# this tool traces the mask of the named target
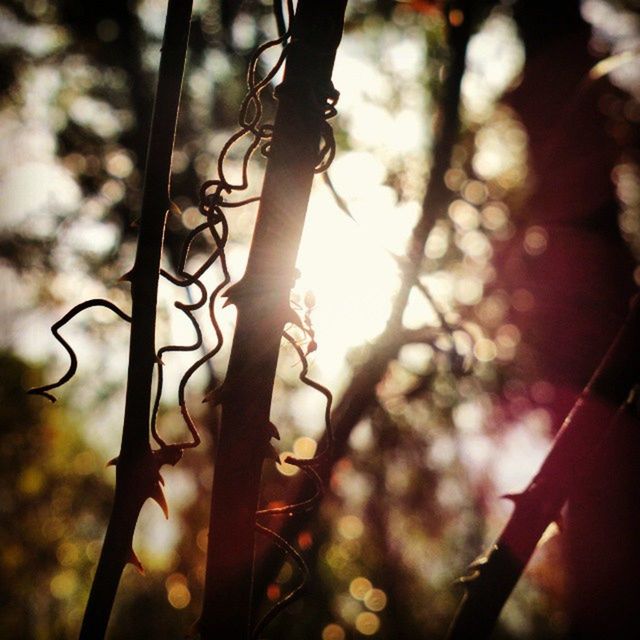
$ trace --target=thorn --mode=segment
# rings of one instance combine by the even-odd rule
[[[511,493],[509,494],[504,494],[500,496],[501,499],[505,499],[510,501],[517,505],[518,503],[521,499],[523,495],[522,493]]]
[[[241,280],[236,283],[232,285],[222,293],[221,297],[226,298],[225,302],[223,304],[223,308],[233,304],[236,305],[238,297],[242,296],[243,292],[246,287],[243,280]]]
[[[216,406],[222,403],[225,398],[224,382],[214,389],[206,394],[205,395],[202,401],[203,403],[208,402],[212,402],[213,406]]]
[[[129,556],[126,562],[133,565],[137,569],[140,574],[144,574],[144,569],[142,564],[132,548],[131,548],[129,552]]]
[[[131,269],[124,274],[119,278],[118,278],[117,282],[127,282],[131,283],[132,282],[133,274],[133,269]]]
[[[285,316],[284,319],[285,323],[290,323],[298,327],[304,331],[304,327],[302,321],[296,312],[290,307],[288,307],[285,312]]]
[[[453,585],[460,584],[466,586],[478,579],[480,575],[480,571],[474,570],[467,575],[459,577],[453,581]]]
[[[173,466],[182,458],[183,452],[183,447],[175,444],[165,445],[158,449],[152,452],[158,465],[158,468],[166,464]],[[159,473],[159,480],[161,484],[165,483]]]
[[[489,553],[495,549],[495,545],[488,554],[482,554],[476,558],[469,564],[468,569],[476,571],[480,569],[489,562]]]
[[[390,257],[394,260],[398,268],[401,272],[405,272],[408,268],[409,264],[409,260],[404,256],[399,255],[392,252],[389,252]]]
[[[317,342],[313,339],[308,343],[306,351],[306,355],[308,355],[316,351],[318,347]]]
[[[117,466],[119,460],[119,456],[116,456],[108,461],[105,466],[107,467],[112,466]]]
[[[166,519],[169,519],[169,514],[168,507],[164,493],[161,486],[159,482],[155,484],[151,494],[149,497],[153,500],[157,502],[164,514]]]
[[[268,430],[271,438],[275,438],[276,440],[280,440],[280,435],[278,430],[276,426],[271,422],[269,422],[268,425]]]
[[[468,565],[467,574],[454,580],[453,584],[461,584],[468,587],[474,584],[481,576],[482,569],[489,561],[490,554],[498,548],[494,544],[489,551],[478,556]]]

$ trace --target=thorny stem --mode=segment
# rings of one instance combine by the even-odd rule
[[[245,275],[228,293],[229,300],[237,307],[237,322],[226,379],[219,394],[222,411],[213,487],[203,611],[198,626],[203,640],[228,638],[243,640],[249,637],[255,529],[262,464],[268,452],[270,404],[282,332],[288,315],[290,290],[295,276],[295,263],[323,129],[325,101],[331,88],[331,76],[336,49],[341,37],[346,0],[299,0],[287,57],[284,81],[278,93],[279,102],[257,220]]]
[[[469,568],[469,575],[461,579],[466,585],[466,591],[449,632],[448,640],[461,640],[471,637],[481,639],[489,636],[506,601],[522,573],[546,527],[558,517],[562,507],[571,494],[591,473],[602,443],[617,425],[640,378],[640,297],[636,297],[626,321],[588,384],[570,411],[557,435],[550,451],[538,472],[524,492],[510,497],[515,505],[514,511],[497,541],[488,552],[475,561]]]
[[[473,20],[470,0],[459,3],[466,15],[461,25],[448,27],[450,58],[442,94],[440,125],[436,133],[431,173],[423,201],[421,217],[413,230],[407,253],[400,286],[395,298],[385,330],[371,347],[368,357],[356,370],[350,384],[332,414],[334,444],[331,453],[318,470],[324,483],[327,483],[334,464],[345,454],[350,434],[358,423],[375,403],[377,386],[401,346],[406,343],[402,333],[402,317],[412,289],[415,285],[422,265],[425,245],[429,234],[450,198],[444,182],[444,176],[449,166],[459,127],[460,87],[465,68],[466,51]],[[260,562],[257,578],[255,605],[259,604],[269,582],[278,571],[282,561],[276,550],[270,549]],[[279,532],[285,538],[294,539],[311,516],[310,512],[284,522]],[[310,481],[300,475],[300,480],[293,486],[286,502],[296,503],[315,491]],[[320,451],[326,446],[324,437],[319,444]]]
[[[149,428],[153,370],[156,362],[155,333],[157,294],[163,238],[167,213],[170,204],[169,189],[170,167],[187,46],[192,6],[192,0],[169,0],[147,157],[138,245],[134,266],[130,274],[132,305],[129,363],[121,448],[116,469],[116,486],[114,502],[101,554],[86,608],[80,636],[84,640],[93,640],[104,637],[121,575],[125,564],[136,559],[130,546],[140,510],[147,498],[152,497],[161,502],[159,468],[164,461],[153,455],[149,442]]]

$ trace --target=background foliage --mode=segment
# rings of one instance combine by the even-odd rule
[[[632,290],[640,227],[637,152],[637,65],[621,63],[582,94],[578,85],[594,62],[586,53],[604,55],[637,48],[638,20],[634,5],[590,0],[581,6],[590,33],[547,3],[538,3],[566,32],[535,38],[540,15],[505,3],[481,8],[462,86],[462,130],[446,180],[452,201],[441,213],[426,245],[421,280],[433,301],[412,295],[404,315],[405,326],[446,328],[439,339],[403,347],[377,390],[376,404],[350,436],[350,454],[337,464],[321,512],[297,538],[315,577],[305,598],[283,613],[268,631],[272,638],[429,638],[444,633],[459,594],[450,584],[495,535],[510,508],[497,496],[523,488],[547,449],[550,436],[606,346]],[[127,328],[96,311],[64,330],[81,357],[81,370],[53,407],[24,395],[24,389],[57,376],[66,362],[47,327],[74,304],[92,296],[105,296],[127,307],[128,287],[117,280],[132,264],[146,139],[165,8],[160,0],[85,3],[74,0],[4,0],[0,6],[0,294],[2,298],[0,553],[2,572],[0,630],[14,638],[68,638],[77,632],[110,505],[114,475],[103,464],[117,453],[126,365]],[[447,50],[444,21],[463,19],[428,1],[352,0],[333,79],[341,94],[335,130],[340,149],[329,176],[357,222],[344,215],[327,185],[318,179],[311,203],[294,296],[301,300],[310,288],[318,301],[312,317],[320,349],[313,357],[313,373],[339,395],[385,325],[400,274],[395,256],[403,255],[425,191]],[[198,184],[213,176],[218,151],[234,128],[250,52],[276,32],[270,2],[201,2],[196,3],[173,170],[172,195],[182,212],[170,215],[166,260],[170,265],[187,230],[196,225]],[[147,574],[126,570],[110,633],[113,638],[179,637],[197,617],[203,582],[213,414],[204,404],[198,413],[205,444],[165,474],[171,519],[166,523],[155,505],[145,505],[135,544]],[[559,638],[567,629],[567,586],[561,558],[562,536],[551,529],[502,617],[499,638]],[[321,434],[322,410],[319,401],[299,386],[291,352],[283,351],[272,415],[282,434],[282,449],[306,455]],[[228,259],[235,279],[242,273],[255,210],[247,206],[233,215]],[[190,363],[179,354],[168,358],[160,428],[170,434],[181,427],[174,400],[179,371]],[[161,290],[159,340],[170,343],[190,335],[171,309],[176,292]],[[265,469],[265,502],[278,500],[285,490],[290,467]],[[225,354],[190,386],[196,408],[206,387],[224,374]],[[300,579],[287,563],[265,594],[274,601]],[[259,192],[261,159],[252,168],[252,193]],[[577,96],[577,111],[563,115],[568,96]],[[234,315],[222,315],[228,333]]]

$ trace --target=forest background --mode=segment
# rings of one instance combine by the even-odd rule
[[[635,289],[640,227],[640,183],[637,161],[640,80],[634,58],[639,42],[638,6],[631,2],[470,3],[468,13],[424,1],[352,0],[334,74],[339,114],[333,122],[338,150],[327,181],[315,180],[293,296],[302,306],[309,290],[316,299],[311,315],[318,348],[310,357],[312,376],[330,387],[338,400],[350,389],[355,371],[369,360],[392,312],[411,231],[421,218],[443,111],[443,78],[455,53],[447,39],[447,24],[472,23],[460,98],[461,127],[444,174],[447,199],[433,212],[418,281],[401,312],[403,325],[421,339],[398,345],[366,409],[349,431],[318,515],[303,525],[294,540],[307,557],[313,577],[305,597],[284,611],[265,632],[272,638],[432,638],[443,636],[461,591],[451,583],[497,535],[512,507],[499,496],[524,489],[548,450],[553,435],[618,330]],[[129,286],[118,280],[133,264],[144,162],[166,5],[159,1],[92,3],[5,0],[0,6],[0,285],[2,328],[0,468],[0,629],[11,638],[69,638],[77,634],[112,501],[114,473],[104,465],[119,452],[129,328],[100,309],[79,317],[63,331],[80,357],[79,373],[60,393],[56,406],[26,395],[27,388],[56,379],[68,363],[48,328],[74,305],[91,297],[107,297],[127,309]],[[501,618],[498,638],[554,638],[616,618],[622,624],[636,590],[625,568],[639,559],[631,543],[638,528],[637,436],[625,431],[606,446],[596,472],[575,497],[564,527],[550,526]],[[189,383],[189,397],[204,443],[164,473],[170,520],[153,504],[145,505],[133,545],[146,573],[126,569],[109,633],[111,638],[178,637],[196,620],[202,597],[215,411],[200,399],[224,374],[228,348]],[[186,233],[198,224],[197,196],[200,184],[215,175],[217,155],[236,125],[251,51],[277,33],[270,2],[196,1],[170,184],[177,210],[170,214],[165,259],[169,268]],[[299,383],[294,351],[282,348],[272,415],[281,435],[281,455],[311,456],[324,427],[322,399]],[[180,439],[183,428],[176,402],[178,381],[193,354],[167,354],[159,427],[166,437]],[[233,211],[227,257],[234,282],[242,275],[256,210],[252,205]],[[160,291],[158,340],[163,344],[190,342],[192,328],[173,307],[177,294],[166,283]],[[297,469],[269,463],[265,471],[265,500],[275,502],[285,493]],[[264,588],[265,600],[274,602],[301,580],[294,564],[287,564]],[[250,172],[250,195],[258,195],[264,161],[257,158]],[[219,312],[227,336],[233,328],[234,311]]]

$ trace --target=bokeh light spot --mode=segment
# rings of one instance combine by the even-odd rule
[[[501,203],[492,203],[485,206],[481,211],[483,225],[489,230],[495,231],[503,227],[507,224],[509,218],[508,213],[508,209]]]
[[[92,562],[97,562],[100,556],[102,545],[102,540],[93,540],[86,545],[85,550],[85,554],[88,559]]]
[[[127,178],[131,173],[133,171],[134,165],[130,155],[123,150],[117,150],[107,154],[105,161],[105,167],[109,174],[116,178]]]
[[[373,588],[365,594],[364,601],[365,606],[372,611],[377,612],[382,611],[386,607],[387,603],[387,598],[386,593],[382,590],[377,588]]]
[[[271,583],[267,588],[267,592],[266,594],[268,599],[272,602],[277,601],[280,597],[281,593],[281,589],[279,585],[275,583]]]
[[[496,344],[498,357],[502,360],[508,361],[514,358],[516,350],[521,338],[520,330],[514,324],[504,324],[497,330],[495,342]]]
[[[497,350],[495,343],[491,340],[486,338],[482,338],[477,340],[474,346],[474,354],[477,360],[481,362],[490,362],[496,358]]]
[[[95,472],[97,465],[97,459],[95,453],[89,450],[78,453],[73,460],[73,468],[76,473],[80,475],[87,475]]]
[[[361,536],[364,530],[364,526],[361,519],[354,515],[347,515],[340,518],[337,525],[338,531],[345,539],[352,540]]]
[[[355,626],[358,632],[362,633],[364,635],[373,635],[380,629],[380,619],[375,613],[369,612],[362,612],[356,617]]]
[[[313,538],[312,534],[308,531],[304,531],[298,535],[298,545],[301,550],[307,550],[312,546],[313,542]]]
[[[42,472],[38,468],[31,466],[33,467],[28,467],[20,474],[18,482],[18,489],[23,493],[27,495],[35,495],[39,493],[43,487],[44,479]]]
[[[531,385],[530,392],[532,398],[536,403],[543,404],[550,404],[555,399],[555,390],[552,384],[544,380],[538,380]]]
[[[66,566],[71,566],[78,562],[80,555],[79,550],[77,545],[69,541],[65,541],[60,544],[57,549],[56,555],[61,565]]]
[[[541,255],[547,249],[548,237],[546,230],[542,227],[537,225],[533,225],[526,230],[524,241],[524,248],[527,254],[534,256]]]
[[[324,628],[322,632],[322,640],[345,640],[345,634],[344,630],[339,624],[331,623]]]
[[[189,590],[186,585],[176,584],[169,589],[167,596],[169,602],[175,609],[182,609],[187,607],[191,599],[191,595]]]
[[[290,580],[293,574],[292,566],[287,562],[282,567],[275,581],[280,584],[284,584]]]
[[[76,572],[72,570],[66,570],[55,575],[50,582],[50,592],[55,599],[65,600],[71,597],[77,588],[78,581]]]
[[[435,260],[442,258],[446,253],[449,246],[448,236],[449,232],[443,225],[436,225],[429,236],[425,246],[425,253],[426,257]]]
[[[4,547],[1,552],[1,561],[5,569],[13,569],[21,565],[25,556],[23,548],[17,544],[9,544]]]
[[[468,305],[473,305],[478,303],[482,299],[483,289],[483,285],[480,279],[475,277],[463,277],[458,280],[455,285],[455,297],[461,304]]]
[[[454,27],[458,27],[462,25],[464,21],[464,13],[458,9],[454,9],[450,11],[448,16],[450,24]]]
[[[459,229],[465,231],[469,231],[477,228],[479,224],[479,214],[476,208],[471,204],[465,200],[457,199],[452,202],[448,210],[449,216]]]
[[[188,588],[186,577],[180,573],[171,574],[166,580],[165,584],[167,591],[167,598],[172,607],[178,609],[182,609],[187,607],[191,600],[191,594]]]
[[[529,291],[520,287],[512,294],[512,304],[514,309],[519,312],[524,313],[533,309],[535,302],[533,294]]]
[[[277,468],[280,473],[285,476],[293,476],[299,472],[299,468],[296,466],[288,463],[286,460],[289,457],[296,457],[293,451],[283,451],[279,456],[280,464],[277,465]]]
[[[359,600],[363,600],[365,596],[372,588],[372,583],[366,578],[361,576],[352,580],[349,587],[349,592],[353,598]]]
[[[446,186],[452,191],[457,191],[461,189],[466,179],[466,174],[464,170],[459,168],[449,168],[445,174],[445,178],[444,178]]]
[[[464,185],[462,192],[463,197],[470,203],[474,205],[481,205],[487,200],[488,192],[486,185],[482,181],[476,180],[469,180]]]
[[[312,438],[305,436],[296,439],[293,446],[293,454],[298,458],[308,459],[314,457],[317,447],[317,442]]]

